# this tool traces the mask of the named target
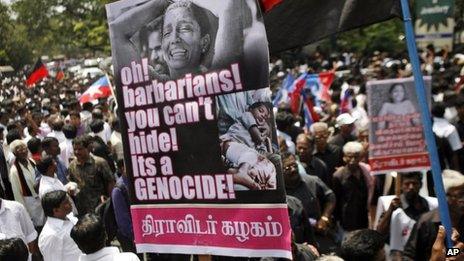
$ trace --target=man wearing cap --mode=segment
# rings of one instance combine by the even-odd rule
[[[404,248],[403,255],[403,260],[430,260],[430,254],[438,232],[439,226],[441,224],[439,212],[438,208],[422,215],[418,222],[415,224],[407,243]],[[464,238],[464,175],[456,171],[450,170],[444,170],[442,174],[444,187],[446,192],[452,227],[459,233],[459,237],[457,241],[462,242]]]
[[[339,133],[331,138],[329,141],[329,144],[333,144],[341,148],[348,142],[356,140],[356,136],[352,134],[354,129],[354,122],[357,120],[348,113],[343,113],[336,118],[336,125],[339,129]]]

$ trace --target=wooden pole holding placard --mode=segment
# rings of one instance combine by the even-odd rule
[[[198,255],[199,261],[210,261],[212,260],[212,256],[210,255]]]
[[[397,172],[397,174],[395,180],[395,194],[398,198],[401,194],[402,177],[401,173]]]

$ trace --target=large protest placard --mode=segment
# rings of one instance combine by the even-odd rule
[[[269,88],[267,41],[261,14],[254,0],[194,0],[188,1],[148,0],[124,0],[107,5],[119,117],[121,121],[126,170],[131,182],[131,212],[137,252],[180,253],[256,257],[266,256],[291,258],[291,235],[282,176]]]
[[[392,79],[367,82],[368,110],[370,121],[369,132],[369,164],[371,165],[373,173],[386,173],[390,171],[409,171],[422,170],[430,168],[430,164],[423,131],[420,115],[417,97],[415,93],[414,82],[414,78],[403,78],[401,79]],[[430,100],[431,81],[431,77],[424,77],[424,80]]]

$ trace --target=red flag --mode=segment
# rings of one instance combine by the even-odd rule
[[[319,115],[317,113],[314,109],[314,104],[311,98],[312,97],[308,97],[305,101],[305,105],[307,106],[309,112],[312,119],[312,122],[318,122],[320,119]]]
[[[26,84],[29,87],[41,80],[49,75],[48,71],[46,67],[42,62],[40,58],[39,58],[34,67],[27,75]]]
[[[324,72],[319,74],[320,81],[322,85],[322,89],[320,95],[320,99],[326,101],[331,101],[331,97],[329,91],[331,85],[335,77],[335,76],[334,72]]]
[[[59,70],[56,75],[55,79],[58,81],[61,81],[64,77],[65,76],[63,71],[61,70]]]
[[[305,86],[306,82],[306,74],[304,74],[298,78],[294,84],[295,84],[295,88],[294,89],[290,94],[290,108],[292,112],[292,113],[297,114],[300,112],[301,92]]]
[[[278,4],[279,4],[284,0],[262,0],[260,1],[264,12],[268,12],[269,11],[275,6]]]

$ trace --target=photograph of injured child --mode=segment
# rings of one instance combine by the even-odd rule
[[[276,177],[277,173],[276,169],[280,168],[280,158],[278,154],[278,147],[275,135],[274,122],[268,89],[256,90],[223,95],[217,97],[218,123],[223,161],[228,173],[234,174],[234,190],[275,190],[277,186]]]

